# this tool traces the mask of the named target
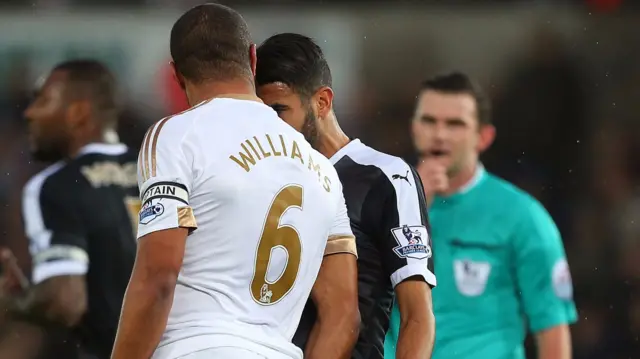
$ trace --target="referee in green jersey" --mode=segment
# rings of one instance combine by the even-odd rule
[[[525,359],[523,343],[528,330],[536,336],[538,359],[571,359],[571,342],[569,325],[576,321],[576,311],[572,296],[572,283],[561,238],[555,223],[541,204],[525,192],[486,171],[478,159],[480,153],[490,146],[495,136],[495,129],[491,123],[488,103],[480,88],[464,74],[454,73],[433,78],[423,83],[412,125],[414,140],[420,159],[417,167],[427,194],[432,200],[429,210],[433,248],[439,254],[434,264],[440,285],[433,290],[433,302],[436,319],[436,340],[433,359]],[[394,308],[385,344],[385,359],[395,359],[395,344],[399,328],[398,311]]]

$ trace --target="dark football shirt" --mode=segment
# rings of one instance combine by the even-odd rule
[[[341,180],[352,230],[356,238],[358,254],[358,275],[359,307],[362,320],[359,338],[352,355],[352,359],[383,359],[384,342],[393,301],[393,290],[396,285],[411,277],[419,277],[432,286],[436,285],[428,224],[426,202],[422,183],[414,169],[400,158],[379,152],[365,145],[356,139],[336,153],[331,159]],[[292,341],[303,350],[315,321],[316,313],[313,303],[309,301],[306,306],[299,327]]]
[[[32,282],[37,284],[53,277],[65,275],[86,275],[88,295],[88,310],[80,324],[74,331],[84,350],[99,358],[108,358],[114,341],[124,294],[132,271],[136,250],[135,232],[140,205],[136,176],[137,154],[121,144],[90,144],[82,149],[76,158],[56,163],[31,178],[24,188],[23,197],[23,218],[33,260]]]

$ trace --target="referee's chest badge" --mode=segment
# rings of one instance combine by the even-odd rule
[[[395,228],[391,230],[398,244],[399,245],[392,250],[401,258],[426,259],[430,258],[432,254],[431,248],[429,245],[429,239],[426,227],[421,225],[413,226],[404,225],[401,227]]]
[[[454,260],[454,273],[456,285],[459,292],[464,295],[472,297],[481,295],[485,290],[486,286],[491,270],[491,264],[488,262],[480,262],[468,260]]]

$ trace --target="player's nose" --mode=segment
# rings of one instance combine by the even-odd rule
[[[26,121],[29,122],[33,122],[33,111],[34,113],[33,107],[34,106],[30,105],[23,111],[23,116]]]

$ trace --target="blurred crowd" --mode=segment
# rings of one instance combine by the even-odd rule
[[[517,55],[501,58],[499,69],[489,74],[478,72],[483,67],[459,68],[477,77],[492,97],[495,124],[498,130],[497,140],[483,160],[488,169],[522,187],[543,202],[558,224],[563,235],[573,276],[580,321],[572,329],[576,359],[619,359],[640,357],[640,265],[634,261],[640,257],[640,184],[639,139],[640,89],[639,34],[635,30],[639,14],[595,14],[583,6],[573,10],[588,20],[588,30],[571,32],[571,36],[556,31],[553,21],[541,21],[527,30]],[[338,116],[352,136],[361,138],[373,147],[413,160],[409,126],[418,86],[423,77],[453,67],[439,52],[438,33],[427,34],[428,41],[414,42],[411,36],[395,43],[388,39],[403,34],[403,25],[398,24],[386,39],[378,41],[372,35],[358,50],[363,54],[353,71],[360,75],[349,104],[340,106]],[[0,245],[10,247],[18,256],[20,266],[28,273],[30,267],[28,250],[21,223],[21,188],[28,178],[44,165],[32,162],[27,151],[25,125],[21,114],[29,100],[33,83],[28,68],[29,58],[17,56],[4,61],[2,89],[0,99],[0,179]],[[121,140],[137,149],[148,125],[165,114],[175,113],[186,105],[181,94],[162,69],[157,68],[159,80],[154,82],[168,97],[159,111],[147,111],[130,96],[123,106],[120,129]],[[45,2],[75,4],[79,1],[48,0]],[[480,52],[493,52],[493,48],[476,48]],[[141,1],[137,3],[164,3],[159,0]],[[3,4],[22,3],[18,1],[3,0]],[[491,13],[480,9],[484,16],[491,17]],[[442,26],[443,32],[456,30]],[[110,0],[109,5],[124,3]],[[261,38],[270,34],[255,34]]]

